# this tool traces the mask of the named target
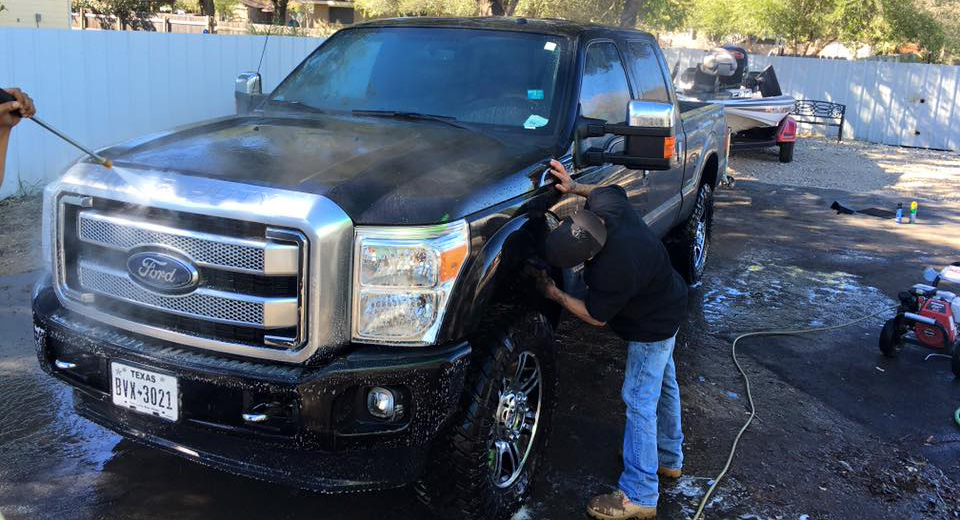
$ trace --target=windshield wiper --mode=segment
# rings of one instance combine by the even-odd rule
[[[415,120],[434,121],[443,123],[458,128],[471,131],[479,131],[475,128],[464,124],[457,121],[455,117],[414,112],[405,111],[383,110],[358,110],[352,110],[352,114],[358,116],[381,117],[387,117],[401,119]]]
[[[306,112],[326,114],[330,113],[329,111],[323,110],[296,100],[289,100],[269,99],[266,104],[276,106],[287,107]]]

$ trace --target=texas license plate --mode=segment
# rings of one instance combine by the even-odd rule
[[[178,420],[178,407],[179,403],[178,382],[177,378],[169,375],[146,370],[116,362],[111,362],[112,378],[112,400],[115,405],[141,413],[160,417],[167,420],[174,421]]]

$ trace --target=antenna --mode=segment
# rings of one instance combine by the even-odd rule
[[[272,23],[265,38],[264,43],[262,50],[260,59],[258,64],[257,73],[259,76],[261,68],[267,45],[269,38],[272,32]]]

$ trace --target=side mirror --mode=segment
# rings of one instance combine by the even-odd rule
[[[582,153],[581,162],[585,165],[598,165],[606,163],[620,164],[632,169],[653,170],[666,170],[670,168],[676,152],[676,135],[674,123],[675,107],[669,103],[649,101],[631,100],[627,107],[627,125],[607,124],[594,119],[581,118],[577,128],[577,139],[602,136],[609,134],[624,136],[626,140],[623,154],[612,154],[601,150],[591,149]]]
[[[265,97],[262,92],[262,86],[260,73],[255,72],[247,72],[239,74],[235,83],[235,96],[236,110],[237,114],[246,114],[253,110]]]

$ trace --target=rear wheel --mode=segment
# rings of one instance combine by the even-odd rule
[[[892,318],[886,321],[880,333],[879,342],[879,348],[885,357],[895,358],[902,346],[902,339],[900,334],[898,322],[896,318]],[[953,357],[955,368],[958,364],[956,353]]]
[[[668,238],[668,248],[674,268],[680,273],[688,284],[694,284],[701,280],[708,257],[712,233],[713,215],[713,190],[709,184],[702,184],[699,190],[693,211],[685,223],[673,231],[672,236]]]
[[[505,331],[476,342],[472,368],[464,393],[461,412],[435,446],[428,474],[416,486],[418,497],[436,514],[442,517],[469,520],[505,520],[513,515],[528,495],[531,481],[548,438],[556,399],[556,366],[552,326],[541,312],[530,312],[506,327]]]
[[[782,163],[789,163],[793,161],[795,142],[787,142],[779,144],[779,161]]]

